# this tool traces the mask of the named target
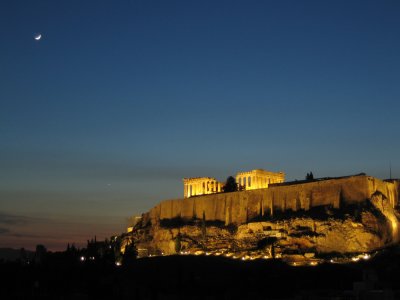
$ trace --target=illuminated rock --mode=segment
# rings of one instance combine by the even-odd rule
[[[284,252],[288,250],[301,253],[354,252],[367,252],[399,242],[399,222],[397,215],[399,181],[383,181],[370,176],[359,175],[353,176],[297,183],[289,183],[271,186],[267,188],[228,193],[218,193],[175,200],[165,200],[143,215],[142,219],[132,232],[133,238],[140,247],[172,254],[174,250],[172,244],[177,235],[181,236],[182,251],[219,251],[223,249],[231,253],[251,249],[265,250],[270,256],[271,244],[267,248],[265,242],[272,238],[276,239],[275,245]]]

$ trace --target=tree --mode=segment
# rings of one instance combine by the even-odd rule
[[[226,192],[233,192],[238,191],[238,184],[236,182],[235,178],[231,176],[229,176],[226,181],[225,186],[224,184],[223,191]]]
[[[20,251],[20,257],[19,257],[21,264],[26,264],[28,261],[28,256],[26,250],[23,248],[21,248]]]
[[[125,266],[129,266],[136,260],[138,253],[135,245],[132,241],[130,244],[125,247],[125,251],[123,255],[122,256],[122,264]]]
[[[310,181],[315,179],[314,178],[312,171],[311,173],[311,170],[309,174],[308,172],[305,179]]]
[[[206,222],[205,213],[203,210],[202,223],[201,225],[202,237],[204,241],[206,238]]]
[[[123,254],[121,253],[122,239],[122,235],[117,235],[119,236],[113,237],[110,239],[111,251],[112,249],[111,259],[113,259],[115,263],[121,263],[123,259]]]
[[[36,246],[36,250],[34,259],[36,264],[42,264],[44,261],[47,253],[47,249],[42,245],[40,244]]]
[[[175,239],[175,252],[178,253],[180,252],[181,248],[181,236],[179,232],[177,236]]]
[[[261,240],[257,242],[258,249],[263,249],[268,248],[270,254],[272,258],[275,258],[275,244],[277,243],[278,239],[275,237],[268,237]]]

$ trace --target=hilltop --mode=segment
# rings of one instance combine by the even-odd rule
[[[308,259],[332,253],[367,253],[399,242],[399,215],[398,210],[399,180],[385,181],[363,174],[358,175],[303,182],[275,184],[263,189],[197,196],[191,198],[162,201],[148,212],[143,214],[141,219],[130,234],[126,235],[123,246],[134,241],[143,255],[152,255],[182,253],[211,254],[246,258],[281,256],[296,260]]]

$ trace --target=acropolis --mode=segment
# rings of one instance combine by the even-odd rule
[[[281,172],[274,172],[266,171],[262,169],[257,169],[245,172],[240,172],[236,174],[236,180],[241,190],[252,190],[266,188],[271,184],[284,182],[285,177],[285,173]],[[188,198],[194,196],[204,195],[218,193],[222,192],[223,190],[224,183],[219,182],[218,180],[212,177],[197,177],[193,178],[183,178],[184,188],[184,198]]]
[[[224,191],[224,184],[212,177],[184,178],[184,196],[180,199],[163,200],[143,215],[130,233],[140,248],[152,253],[176,254],[175,242],[179,237],[182,251],[193,253],[197,251],[224,251],[228,253],[234,252],[238,255],[242,252],[253,248],[255,252],[266,251],[263,255],[271,255],[266,248],[260,246],[265,239],[274,238],[282,251],[326,253],[334,252],[343,253],[369,252],[399,242],[400,236],[398,215],[400,188],[400,180],[382,180],[362,173],[355,175],[288,182],[284,182],[286,175],[282,172],[272,172],[258,169],[245,172],[240,172],[235,175],[237,191]]]

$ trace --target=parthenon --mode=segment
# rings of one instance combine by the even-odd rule
[[[262,169],[256,169],[246,172],[240,172],[236,174],[236,181],[239,186],[242,190],[251,190],[264,188],[268,188],[268,184],[279,183],[284,182],[285,174],[282,172],[272,172],[266,171]],[[197,177],[193,178],[183,178],[184,188],[184,198],[188,198],[194,196],[217,193],[222,192],[224,184],[211,177]]]
[[[268,184],[279,183],[284,182],[285,174],[282,172],[278,172],[278,173],[266,171],[262,169],[256,169],[251,171],[245,172],[241,172],[237,173],[236,177],[236,181],[240,186],[244,186],[246,190],[250,190],[264,188],[268,188]]]
[[[221,192],[223,184],[219,182],[214,178],[208,177],[198,177],[194,178],[185,178],[183,179],[184,183],[184,198],[187,198],[193,196],[199,195],[210,194]]]

